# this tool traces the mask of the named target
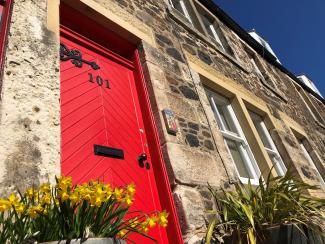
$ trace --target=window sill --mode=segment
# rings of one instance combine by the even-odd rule
[[[211,39],[212,38],[207,37],[204,35],[198,30],[187,20],[185,16],[184,16],[176,10],[169,6],[168,5],[167,9],[169,16],[183,27],[192,34],[198,38],[203,41],[219,53],[224,56],[227,60],[231,62],[242,70],[246,73],[249,73],[248,69],[246,68],[238,61],[233,57],[224,51],[219,48],[217,42]]]

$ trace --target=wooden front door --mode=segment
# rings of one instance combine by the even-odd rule
[[[99,179],[114,186],[120,186],[134,182],[137,190],[133,209],[142,210],[146,213],[150,213],[156,210],[162,210],[157,191],[157,187],[153,171],[151,157],[148,147],[147,136],[143,121],[144,117],[141,112],[136,85],[136,78],[133,63],[123,58],[87,39],[63,27],[61,33],[61,134],[62,138],[61,145],[61,163],[63,175],[72,176],[74,183],[80,183]],[[168,243],[165,229],[154,228],[149,234],[161,243]],[[151,243],[153,242],[136,234],[132,239],[137,243]],[[146,159],[142,163],[138,161],[139,155],[146,155]],[[99,147],[105,147],[103,151],[95,155],[95,151],[103,148]]]

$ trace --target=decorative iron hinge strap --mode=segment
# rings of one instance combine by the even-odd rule
[[[60,60],[62,61],[66,61],[71,60],[71,63],[75,65],[76,67],[81,68],[84,62],[85,63],[89,65],[95,70],[96,70],[100,69],[99,65],[96,64],[96,62],[89,61],[82,59],[82,53],[78,50],[73,49],[69,50],[67,46],[65,44],[61,43],[60,46]]]

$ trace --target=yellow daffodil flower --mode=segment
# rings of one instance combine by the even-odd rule
[[[91,205],[93,206],[100,207],[102,203],[102,199],[101,196],[97,195],[94,195],[91,200]]]
[[[72,187],[72,178],[70,177],[66,177],[62,176],[58,179],[57,186],[55,186],[63,191],[67,191],[67,189]]]
[[[51,186],[50,188],[50,183],[45,183],[40,186],[40,190],[42,193],[46,193],[50,192]]]
[[[135,186],[135,185],[136,184],[132,183],[128,185],[126,191],[127,189],[127,191],[132,197],[134,195],[136,191]]]
[[[128,230],[124,229],[123,229],[119,231],[118,234],[120,237],[124,237],[128,232]]]
[[[123,192],[124,190],[121,188],[115,188],[114,191],[114,195],[117,201],[118,199],[118,201],[122,200]]]
[[[25,211],[26,207],[26,205],[19,203],[15,205],[14,206],[14,207],[17,213],[23,213]]]
[[[72,193],[69,197],[70,200],[72,205],[77,204],[75,203],[79,202],[79,197],[77,193]]]
[[[47,204],[47,205],[51,204],[51,195],[48,193],[44,194],[44,195],[41,200],[42,205],[43,204]]]
[[[29,188],[27,189],[25,194],[28,199],[31,200],[33,198],[35,189],[31,188]]]
[[[125,202],[127,206],[131,206],[133,203],[133,197],[129,196],[131,195],[126,195],[124,199],[123,198],[123,202]]]
[[[153,215],[149,217],[144,221],[144,225],[145,224],[150,228],[152,228],[156,226],[157,218],[157,217]]]
[[[10,204],[14,204],[19,202],[20,199],[13,193],[8,197],[8,202],[9,200]]]
[[[133,228],[136,228],[139,224],[139,222],[137,218],[135,218],[129,221],[130,222],[130,226]]]
[[[144,233],[148,233],[150,229],[149,228],[147,224],[145,223],[143,223],[142,226],[142,230]]]
[[[60,192],[59,194],[61,201],[65,201],[69,199],[69,194],[65,191]]]
[[[168,219],[167,219],[169,214],[170,213],[168,213],[165,211],[161,212],[158,216],[158,222],[160,226],[165,228],[165,226],[166,228],[168,223]]]
[[[28,215],[32,218],[36,218],[37,216],[43,212],[43,210],[42,206],[38,205],[37,206],[33,206],[28,209],[27,211]]]
[[[10,202],[8,200],[0,199],[0,212],[4,212],[10,208]]]

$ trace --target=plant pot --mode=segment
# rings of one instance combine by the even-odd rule
[[[108,238],[90,238],[86,239],[74,239],[69,242],[65,240],[59,241],[44,242],[39,244],[59,244],[57,243],[64,244],[69,244],[67,243],[73,244],[77,244],[81,243],[88,244],[126,244],[126,241],[118,239]]]
[[[290,224],[287,225],[284,225],[272,227],[267,229],[263,230],[261,234],[264,235],[265,239],[264,240],[260,240],[256,243],[261,244],[316,244],[325,244],[325,239],[318,234],[312,231],[301,225],[299,225],[299,230],[296,225]]]
[[[288,225],[284,225],[271,227],[263,230],[257,233],[259,237],[256,244],[325,244],[325,238],[314,232],[300,225],[299,224],[300,231],[295,225],[289,224]],[[224,238],[225,244],[237,244],[239,243],[237,234],[232,234],[234,235]],[[246,235],[242,235],[241,238],[243,244],[247,244]],[[303,231],[304,233],[300,232]]]

